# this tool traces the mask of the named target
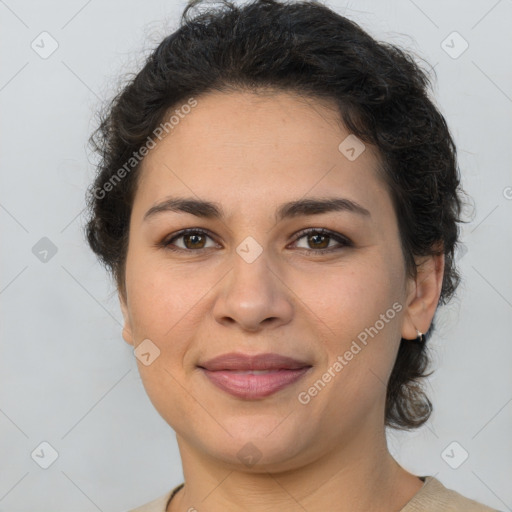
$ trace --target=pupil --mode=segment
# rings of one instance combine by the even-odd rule
[[[198,238],[201,238],[202,235],[193,234],[191,235],[187,235],[187,240],[190,241],[192,239],[197,239],[194,241],[192,241],[192,245],[195,246]]]
[[[326,235],[314,234],[315,235],[310,235],[310,240],[313,239],[318,238],[322,238],[324,239],[324,243],[322,247],[322,248],[325,247],[325,239],[327,238]],[[313,242],[314,244],[317,242]]]

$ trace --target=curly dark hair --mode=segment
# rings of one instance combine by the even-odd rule
[[[90,246],[113,276],[122,295],[126,293],[124,279],[130,215],[136,189],[139,163],[134,162],[132,171],[125,166],[151,138],[172,109],[189,99],[213,91],[290,91],[310,98],[325,99],[334,103],[345,126],[360,139],[376,148],[381,160],[381,168],[397,215],[402,249],[408,276],[417,277],[416,257],[445,253],[445,267],[439,304],[446,304],[452,297],[461,279],[455,265],[454,251],[459,241],[459,221],[462,208],[460,180],[455,145],[443,116],[429,97],[430,81],[428,73],[419,67],[412,55],[394,45],[377,41],[353,22],[315,1],[280,2],[276,0],[257,0],[240,7],[226,0],[191,17],[192,10],[204,0],[191,0],[183,11],[178,29],[163,39],[147,58],[143,67],[100,112],[100,123],[89,141],[100,158],[96,177],[87,194],[89,217],[85,230]],[[434,328],[433,321],[422,343],[402,339],[387,389],[385,425],[397,429],[410,430],[424,424],[431,415],[432,405],[421,385],[429,363],[426,344]]]

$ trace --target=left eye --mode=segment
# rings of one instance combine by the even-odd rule
[[[310,229],[300,232],[295,239],[294,243],[303,238],[306,238],[306,244],[313,244],[315,247],[311,249],[309,247],[303,248],[307,251],[320,252],[329,252],[340,249],[344,246],[353,246],[352,242],[347,238],[337,233],[324,229]],[[337,242],[339,246],[329,247],[329,243],[333,240]]]
[[[317,229],[312,228],[301,231],[295,238],[293,244],[304,238],[307,244],[315,246],[313,247],[299,247],[299,249],[305,250],[311,252],[319,252],[323,253],[341,249],[345,246],[352,246],[352,241],[340,234],[324,229]],[[196,252],[203,249],[207,249],[215,246],[206,247],[206,238],[212,239],[211,235],[206,231],[196,228],[190,228],[182,231],[169,238],[163,240],[159,245],[169,250],[176,251],[191,251]],[[177,246],[174,242],[182,238],[184,247]],[[331,241],[337,241],[339,246],[329,247]]]

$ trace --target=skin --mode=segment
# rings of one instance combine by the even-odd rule
[[[395,360],[401,337],[414,340],[418,330],[426,332],[433,318],[440,294],[444,267],[443,256],[422,258],[417,279],[407,278],[396,218],[390,197],[378,173],[379,157],[370,145],[352,162],[337,147],[349,135],[328,103],[287,93],[214,92],[198,97],[198,104],[143,160],[139,184],[133,206],[125,273],[126,295],[119,293],[125,324],[122,337],[135,348],[147,338],[159,348],[160,354],[148,367],[137,360],[144,387],[155,408],[176,432],[186,485],[169,504],[168,512],[195,510],[222,511],[399,511],[421,487],[423,482],[400,466],[390,455],[385,439],[384,412],[386,385]],[[308,361],[314,367],[304,379],[264,399],[242,401],[213,386],[197,367],[199,362],[230,351],[249,353],[275,352]],[[397,301],[403,308],[307,405],[298,402],[298,394],[313,385],[364,330],[375,323]],[[370,211],[371,218],[344,211],[274,221],[274,212],[281,203],[306,197],[344,197],[355,201]],[[165,211],[144,220],[144,214],[157,203],[172,196],[186,196],[220,203],[227,216],[223,220],[199,218],[189,213]],[[342,246],[334,239],[294,238],[304,228],[325,228],[350,238],[354,246]],[[183,228],[205,228],[214,236],[182,237],[172,241],[183,252],[173,252],[157,244]],[[250,264],[235,251],[248,235],[261,246],[262,253]],[[256,446],[261,458],[249,468],[236,454],[249,442]],[[340,249],[321,254],[324,247]]]

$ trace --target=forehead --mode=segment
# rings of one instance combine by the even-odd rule
[[[219,93],[215,92],[196,97],[197,105],[181,115],[167,136],[152,149],[143,160],[141,169],[140,194],[146,203],[170,195],[196,195],[204,199],[216,200],[220,197],[237,205],[280,203],[285,199],[295,199],[308,195],[332,195],[335,191],[355,200],[365,197],[375,205],[386,191],[378,172],[379,158],[370,145],[356,147],[357,152],[365,148],[356,159],[349,159],[340,149],[351,134],[343,125],[333,103],[286,92],[256,94],[248,92]],[[179,105],[173,107],[173,111],[179,110]]]
[[[202,95],[196,99],[197,105],[178,117],[173,115],[175,124],[164,141],[160,144],[160,148],[173,143],[183,145],[189,148],[200,148],[206,151],[215,149],[216,156],[221,157],[223,152],[235,157],[238,152],[248,151],[252,148],[269,153],[274,150],[306,145],[305,149],[320,145],[322,149],[336,143],[345,130],[337,112],[334,102],[307,97],[290,92],[260,92],[256,93],[236,91],[227,93],[214,92]],[[180,105],[172,107],[173,112],[180,111]],[[317,156],[310,151],[312,157]]]

